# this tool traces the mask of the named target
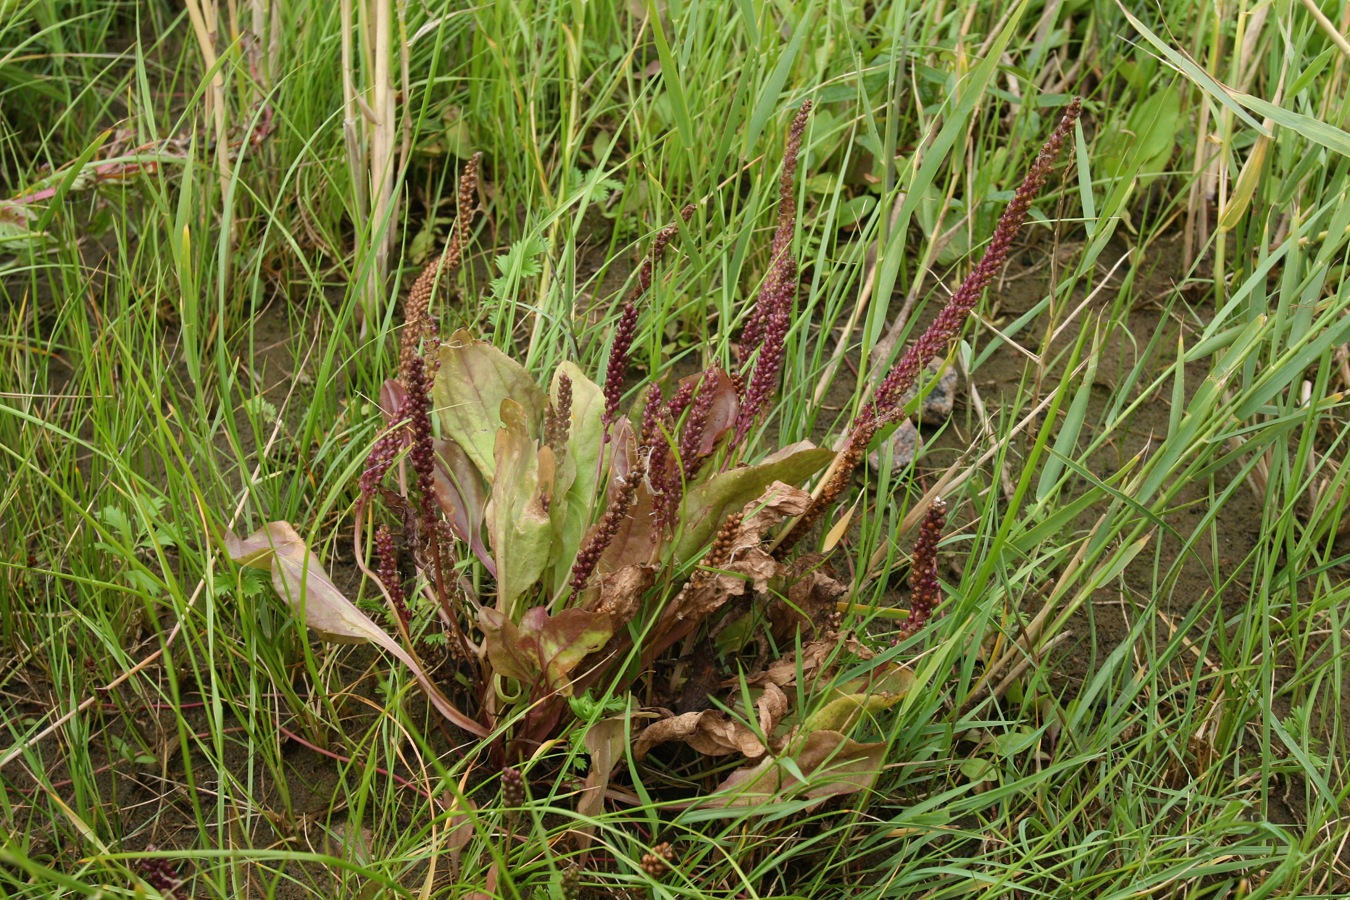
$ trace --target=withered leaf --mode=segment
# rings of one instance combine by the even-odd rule
[[[817,554],[807,554],[792,561],[783,574],[787,585],[787,598],[774,597],[766,609],[771,631],[777,641],[786,641],[798,632],[810,629],[807,636],[814,636],[814,631],[828,622],[828,616],[838,608],[838,601],[848,594],[848,588],[834,578],[825,559]]]
[[[587,819],[597,816],[603,809],[604,793],[614,768],[621,759],[627,739],[624,717],[611,717],[596,722],[587,728],[583,737],[584,744],[591,758],[590,766],[576,809],[580,818]]]
[[[616,629],[630,621],[638,609],[645,593],[654,585],[658,567],[651,565],[629,565],[614,572],[601,575],[599,581],[599,597],[592,610],[610,616]]]
[[[238,564],[271,571],[273,585],[277,592],[321,639],[337,643],[376,643],[407,666],[437,709],[457,726],[480,737],[487,736],[487,729],[463,713],[449,701],[429,678],[417,659],[357,608],[332,582],[316,555],[310,550],[289,522],[275,520],[242,540],[228,531],[224,540],[227,553]]]
[[[789,654],[770,664],[764,671],[748,677],[746,682],[753,685],[773,684],[783,687],[796,686],[799,673],[808,685],[813,684],[821,677],[828,677],[839,659],[869,660],[875,655],[865,646],[853,638],[834,637],[805,642],[799,653]]]
[[[669,717],[650,724],[638,735],[633,748],[634,758],[641,761],[654,746],[670,741],[682,741],[698,752],[714,757],[738,753],[749,759],[757,759],[769,751],[760,736],[769,737],[787,712],[789,704],[787,696],[774,685],[769,685],[755,702],[759,732],[720,710],[702,710]]]

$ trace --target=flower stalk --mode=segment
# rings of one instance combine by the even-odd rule
[[[774,554],[781,559],[812,529],[823,514],[849,487],[854,471],[865,456],[867,445],[880,429],[897,421],[904,415],[903,397],[931,357],[944,355],[989,283],[1007,260],[1015,237],[1024,222],[1033,201],[1043,187],[1080,114],[1082,101],[1074,98],[998,221],[993,237],[983,255],[931,325],[911,346],[880,383],[872,405],[859,411],[841,449],[823,478],[807,511],[782,535]]]

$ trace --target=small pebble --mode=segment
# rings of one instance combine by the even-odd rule
[[[926,367],[922,383],[933,385],[924,398],[917,413],[920,424],[937,425],[950,416],[953,412],[958,380],[955,367],[942,368],[945,361],[940,358],[933,358]],[[912,463],[921,444],[922,440],[915,423],[906,417],[887,440],[886,445],[890,446],[892,471],[904,469]],[[869,453],[868,463],[873,472],[879,472],[881,464],[881,457],[880,450]],[[905,393],[903,402],[907,404],[918,394],[917,384]]]
[[[891,449],[891,468],[893,472],[902,470],[910,465],[915,458],[921,439],[918,430],[910,419],[906,417],[886,440],[883,446]],[[868,464],[874,473],[881,471],[881,448],[868,453]]]

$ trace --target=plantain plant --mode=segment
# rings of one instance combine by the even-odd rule
[[[503,351],[465,330],[440,338],[428,309],[438,286],[459,266],[474,213],[479,159],[470,160],[460,182],[458,219],[444,251],[415,281],[406,304],[398,377],[387,380],[380,395],[385,428],[369,454],[356,505],[356,556],[387,601],[399,637],[389,636],[340,593],[290,525],[275,521],[244,540],[228,536],[229,551],[238,562],[270,568],[278,590],[323,638],[376,642],[407,664],[439,712],[510,766],[587,715],[589,697],[617,698],[618,715],[592,725],[584,739],[593,761],[580,811],[595,812],[633,721],[645,722],[630,750],[639,764],[655,746],[676,740],[707,756],[743,758],[707,800],[737,805],[796,793],[813,799],[867,788],[880,772],[885,744],[854,741],[856,723],[902,699],[913,681],[907,666],[885,659],[840,623],[849,593],[822,554],[795,550],[824,513],[846,493],[871,441],[903,415],[906,396],[931,358],[943,355],[999,267],[1080,112],[1073,101],[1003,214],[985,254],[933,323],[889,371],[836,450],[802,442],[764,449],[749,439],[780,384],[786,336],[797,314],[798,274],[791,247],[796,218],[793,185],[810,104],[800,109],[789,129],[769,270],[735,345],[737,364],[730,372],[714,366],[679,380],[667,395],[658,381],[642,385],[632,408],[622,408],[632,344],[657,263],[679,232],[674,224],[657,233],[615,327],[605,371],[598,382],[567,360],[541,382]],[[939,499],[927,510],[912,562],[913,605],[903,630],[914,634],[940,604],[936,554],[946,507]],[[428,628],[415,626],[414,608],[429,608],[459,677],[437,683],[419,659]],[[841,682],[843,669],[863,659],[865,674]],[[400,553],[411,556],[415,577],[405,578]]]

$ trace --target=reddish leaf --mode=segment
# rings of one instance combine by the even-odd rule
[[[481,475],[460,446],[452,441],[436,439],[433,443],[436,455],[434,475],[434,485],[437,501],[446,515],[454,535],[466,543],[491,574],[496,577],[496,565],[483,541],[482,527],[487,499]]]
[[[610,616],[577,608],[566,609],[550,617],[545,607],[537,607],[527,610],[518,626],[496,609],[485,607],[479,610],[479,624],[484,633],[488,657],[497,672],[543,690],[568,696],[572,694],[571,672],[591,653],[603,647],[613,632]]]

